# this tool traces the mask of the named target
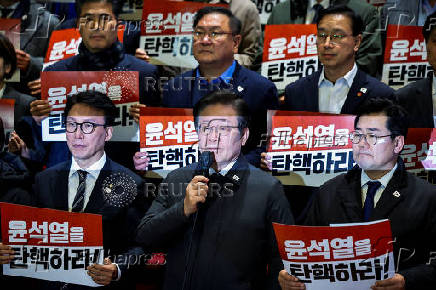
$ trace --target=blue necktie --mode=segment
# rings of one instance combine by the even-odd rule
[[[370,219],[372,211],[374,207],[374,197],[377,190],[381,185],[382,184],[378,181],[369,181],[368,183],[367,181],[368,188],[366,197],[364,205],[364,220],[366,223]]]

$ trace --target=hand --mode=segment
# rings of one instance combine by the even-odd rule
[[[32,116],[37,124],[40,125],[42,120],[50,114],[51,108],[49,104],[48,100],[35,100],[30,103],[30,111],[32,115]]]
[[[184,213],[188,218],[192,214],[196,212],[198,208],[197,204],[200,202],[205,203],[207,195],[208,188],[207,184],[209,179],[203,176],[197,175],[191,181],[188,185],[186,189],[186,193],[184,201]]]
[[[261,160],[260,165],[261,169],[262,169],[266,171],[271,171],[272,169],[271,157],[265,152],[262,152],[261,155]]]
[[[118,269],[116,265],[112,263],[110,259],[105,257],[104,261],[104,265],[97,264],[93,264],[87,267],[88,272],[87,272],[90,277],[91,275],[91,277],[95,283],[102,285],[108,285],[112,282],[110,281],[117,279],[118,275]]]
[[[31,59],[29,54],[21,50],[17,49],[14,51],[16,52],[17,64],[17,69],[18,67],[21,71],[26,72],[28,68],[30,63],[30,59]]]
[[[14,258],[14,250],[9,246],[0,243],[0,265],[3,264],[9,264]]]
[[[281,270],[279,273],[278,279],[280,286],[282,290],[301,289],[306,289],[306,288],[304,284],[305,283],[299,282],[298,278],[287,273],[286,270]]]
[[[372,287],[371,285],[371,289],[376,290],[405,290],[405,277],[400,274],[396,273],[392,278],[387,279],[379,281],[377,281]]]
[[[18,154],[25,158],[30,159],[30,152],[25,143],[14,130],[11,134],[9,141],[8,147],[8,151],[12,153]]]
[[[130,106],[129,110],[129,114],[134,118],[135,122],[139,123],[140,112],[140,108],[146,107],[146,105],[142,104],[134,104]]]
[[[143,171],[147,170],[149,162],[149,160],[148,153],[144,151],[145,152],[136,152],[133,158],[134,165],[136,170],[143,170]]]
[[[40,78],[30,82],[29,81],[27,85],[30,91],[31,95],[37,95],[41,94],[41,80]]]
[[[140,48],[137,48],[135,52],[135,57],[137,58],[148,62],[150,58],[144,49]]]

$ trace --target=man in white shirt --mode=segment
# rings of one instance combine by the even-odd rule
[[[128,268],[126,263],[116,263],[113,257],[127,261],[126,256],[142,254],[141,250],[133,246],[133,234],[140,219],[146,209],[146,204],[141,191],[143,182],[141,178],[128,169],[109,159],[104,150],[105,143],[111,139],[113,131],[112,125],[117,114],[116,107],[106,95],[98,92],[87,91],[67,98],[65,112],[66,119],[65,123],[67,144],[72,156],[70,160],[45,170],[36,176],[34,188],[35,192],[35,205],[40,207],[99,214],[103,215],[103,245],[105,249],[105,257],[112,256],[105,259],[104,265],[95,264],[88,267],[87,272],[96,283],[103,285],[114,284],[113,287],[123,289],[134,287],[134,281],[125,279],[118,282]],[[59,289],[59,283],[48,282],[44,287]],[[74,285],[72,289],[82,289],[81,286]]]
[[[424,180],[406,171],[404,163],[399,156],[404,146],[404,140],[407,134],[408,126],[407,115],[403,108],[386,99],[370,99],[363,105],[358,113],[354,123],[355,130],[350,136],[353,147],[353,158],[357,164],[352,170],[328,181],[320,187],[319,191],[315,197],[304,224],[311,226],[327,226],[331,224],[365,222],[383,219],[389,219],[391,223],[396,273],[392,278],[378,281],[370,288],[375,290],[392,289],[433,289],[436,282],[436,262],[433,257],[436,247],[436,187]],[[296,272],[291,276],[284,270],[279,273],[279,279],[282,289],[305,289],[305,285],[299,281]]]
[[[358,107],[367,99],[373,97],[380,97],[393,98],[393,90],[384,84],[368,75],[358,68],[355,61],[356,55],[361,44],[363,25],[362,19],[352,10],[345,6],[334,6],[320,12],[317,24],[317,49],[319,60],[323,65],[322,69],[287,86],[285,90],[285,97],[284,110],[303,111],[355,114]]]

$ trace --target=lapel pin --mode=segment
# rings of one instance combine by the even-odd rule
[[[239,181],[240,178],[236,175],[233,175],[232,179],[233,177],[233,180],[238,181]]]
[[[400,193],[397,191],[396,190],[393,194],[393,196],[397,198],[400,197]]]
[[[241,92],[245,89],[243,87],[239,86],[237,88],[238,92]]]
[[[365,94],[367,92],[367,88],[361,88],[360,91],[361,92]]]

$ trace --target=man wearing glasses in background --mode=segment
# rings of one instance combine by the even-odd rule
[[[399,290],[404,289],[433,289],[436,284],[436,261],[434,257],[436,248],[436,187],[406,171],[404,162],[399,156],[404,146],[404,142],[408,129],[408,121],[406,112],[403,108],[386,99],[375,98],[369,100],[361,106],[354,123],[355,130],[350,136],[353,147],[353,157],[357,165],[350,171],[328,181],[320,187],[319,191],[315,197],[304,224],[312,226],[327,226],[331,224],[365,222],[385,219],[389,219],[391,224],[396,274],[391,278],[376,282],[371,288],[376,290],[391,289]],[[305,289],[304,284],[295,277],[282,270],[279,275],[279,281],[283,290],[288,289]]]
[[[284,109],[288,110],[332,113],[355,114],[359,106],[367,99],[373,97],[382,97],[393,98],[393,90],[389,87],[359,69],[355,61],[356,54],[361,44],[363,24],[360,16],[346,6],[334,6],[321,11],[317,23],[317,47],[318,57],[323,66],[321,70],[288,85],[285,90],[285,100]]]
[[[65,122],[67,145],[73,157],[69,160],[58,164],[38,174],[35,179],[34,192],[35,206],[74,212],[94,213],[102,215],[103,241],[105,252],[105,257],[109,255],[113,259],[106,258],[102,265],[94,264],[85,269],[90,276],[97,284],[104,285],[111,284],[112,289],[135,289],[135,280],[125,272],[129,269],[127,262],[131,256],[144,254],[142,249],[133,247],[133,234],[147,206],[142,194],[143,180],[133,172],[108,158],[104,149],[105,143],[111,139],[113,130],[112,125],[117,114],[116,107],[107,95],[97,92],[87,91],[68,97],[65,110],[66,124]],[[42,282],[41,289],[63,289],[64,283],[56,282]],[[111,187],[117,194],[116,200],[112,200],[110,196],[104,193]],[[88,289],[87,287],[75,285],[69,285],[64,289]],[[114,185],[112,179],[115,175],[120,183]],[[113,257],[117,257],[122,263],[117,264]],[[123,198],[125,202],[117,202]]]
[[[200,162],[172,171],[161,184],[159,192],[139,226],[136,241],[149,250],[168,250],[164,290],[184,290],[225,289],[242,290],[279,289],[277,275],[283,267],[273,232],[272,223],[293,224],[293,217],[279,181],[270,175],[250,165],[241,153],[241,147],[245,145],[250,132],[248,126],[250,115],[249,109],[245,101],[232,92],[223,90],[213,92],[200,100],[193,109],[194,120],[199,138],[199,149],[203,156],[208,150],[215,158],[210,158],[211,164]]]
[[[234,58],[240,44],[241,38],[240,32],[242,23],[227,9],[220,7],[205,7],[197,12],[193,25],[194,31],[193,54],[199,65],[196,69],[187,72],[169,81],[163,89],[163,107],[191,108],[203,97],[213,91],[221,89],[229,89],[245,100],[248,105],[253,122],[251,128],[257,128],[252,133],[244,150],[247,160],[254,165],[259,165],[261,150],[258,146],[262,133],[266,133],[266,113],[268,109],[277,109],[278,105],[277,92],[275,85],[270,81],[256,73],[241,66]]]

